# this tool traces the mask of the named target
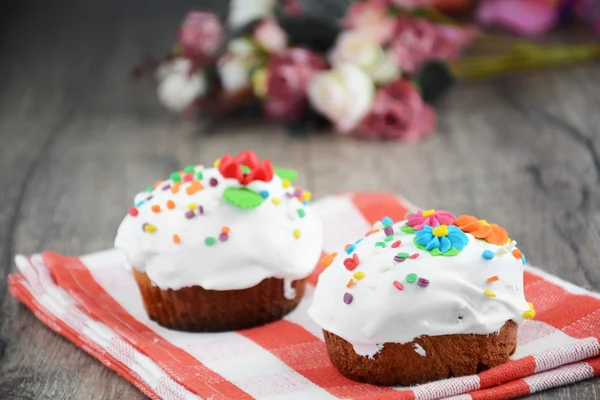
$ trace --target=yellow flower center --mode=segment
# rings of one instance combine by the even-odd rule
[[[486,227],[490,226],[490,224],[485,220],[479,220],[479,221],[482,225]]]
[[[439,237],[443,237],[448,235],[448,227],[445,225],[441,225],[436,227],[435,227],[432,232],[434,236]]]
[[[428,217],[434,214],[435,212],[435,210],[433,209],[429,209],[424,211],[423,211],[422,215],[425,217]]]

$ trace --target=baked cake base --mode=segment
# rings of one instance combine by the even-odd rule
[[[517,323],[508,320],[498,333],[487,335],[463,334],[432,336],[423,336],[410,343],[403,344],[393,343],[385,343],[381,351],[371,358],[358,355],[351,344],[337,335],[324,330],[325,341],[330,360],[343,375],[356,381],[388,386],[398,385],[407,386],[448,378],[475,374],[507,362],[516,349],[517,339]]]
[[[284,283],[282,279],[270,278],[264,280],[257,285],[246,289],[221,291],[213,290],[207,290],[199,286],[188,287],[177,290],[163,290],[153,285],[147,274],[134,269],[134,275],[141,293],[145,308],[150,318],[165,327],[182,331],[197,332],[217,332],[244,329],[268,323],[280,319],[296,307],[304,295],[306,279],[293,281],[291,286],[296,290],[294,299],[287,299],[284,295]]]

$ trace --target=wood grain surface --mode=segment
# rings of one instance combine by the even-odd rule
[[[532,264],[586,288],[600,291],[600,112],[600,67],[589,65],[487,82],[462,84],[439,104],[440,121],[436,134],[427,140],[416,144],[371,142],[342,138],[323,133],[290,140],[279,126],[237,119],[229,122],[213,135],[202,134],[197,123],[170,116],[158,105],[152,85],[131,82],[128,71],[146,54],[161,54],[171,45],[178,22],[191,5],[208,5],[207,1],[41,1],[26,0],[0,4],[0,399],[143,399],[137,389],[37,321],[34,315],[7,294],[6,275],[14,269],[12,260],[15,253],[31,253],[49,249],[69,254],[81,254],[111,247],[116,229],[136,190],[189,162],[209,162],[224,153],[251,147],[277,164],[301,170],[301,185],[312,188],[316,197],[344,190],[388,190],[403,194],[417,204],[476,214],[501,223],[516,238]],[[600,397],[599,378],[529,396],[533,399],[591,399]]]

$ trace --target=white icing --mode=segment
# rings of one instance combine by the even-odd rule
[[[283,293],[285,298],[289,300],[293,300],[296,296],[296,292],[295,288],[292,287],[292,282],[294,282],[290,279],[284,279],[283,282]]]
[[[296,190],[293,186],[284,189],[281,178],[275,175],[271,182],[253,181],[246,187],[256,192],[267,190],[270,196],[259,206],[251,209],[244,209],[233,206],[222,198],[224,190],[229,187],[242,187],[237,180],[223,178],[218,169],[196,166],[196,171],[203,171],[202,184],[205,188],[189,196],[185,190],[191,184],[183,182],[178,193],[162,190],[162,186],[174,184],[171,180],[166,180],[150,193],[144,192],[136,195],[135,202],[146,201],[137,207],[140,214],[134,217],[127,215],[119,228],[115,242],[115,247],[124,251],[130,264],[135,268],[146,273],[153,283],[163,289],[177,289],[189,286],[201,286],[206,289],[219,290],[245,289],[254,286],[267,278],[278,278],[290,281],[306,278],[310,274],[320,257],[322,245],[322,225],[315,212],[296,198],[287,196]],[[203,206],[204,214],[195,211],[196,217],[189,219],[184,216],[190,203]],[[231,229],[226,241],[219,241],[220,230],[226,226]],[[155,233],[144,232],[142,226],[146,222],[157,227]],[[215,237],[216,243],[210,247],[204,242],[207,237]],[[290,209],[303,209],[306,214],[302,219],[297,212],[291,214]],[[167,208],[167,200],[172,200],[177,207],[172,210]],[[210,187],[210,178],[215,178],[219,181],[216,187]],[[162,212],[156,213],[151,210],[152,205],[159,205]],[[174,244],[173,237],[176,233],[182,241]],[[293,236],[296,229],[301,231],[300,239]],[[272,198],[280,199],[280,205],[273,204]],[[153,199],[145,200],[151,194]]]
[[[469,242],[457,256],[433,256],[413,244],[414,235],[401,232],[404,221],[394,225],[394,241],[386,243],[386,248],[375,247],[375,243],[384,241],[385,233],[381,231],[367,237],[357,244],[355,252],[361,261],[353,272],[346,269],[343,262],[348,255],[342,250],[331,265],[320,276],[309,314],[320,327],[343,338],[355,346],[371,346],[381,343],[407,343],[423,335],[433,336],[451,334],[488,334],[498,331],[506,321],[512,320],[519,324],[523,322],[522,313],[530,308],[523,295],[523,264],[510,253],[487,260],[482,257],[483,250],[497,251],[502,247],[490,244],[467,234]],[[429,287],[421,287],[416,283],[407,283],[406,276],[412,273],[429,280]],[[401,252],[410,254],[419,253],[419,257],[399,263],[393,260],[394,256]],[[365,276],[349,289],[347,285],[355,272],[364,272]],[[344,304],[344,293],[351,293],[353,297],[351,304]],[[497,297],[489,297],[483,294],[486,289],[493,291]],[[391,248],[391,244],[397,240],[403,241],[398,248]],[[488,283],[487,279],[497,274],[499,281]],[[403,285],[402,291],[392,285],[395,280]]]
[[[414,351],[421,356],[425,357],[426,356],[426,352],[420,344],[416,343],[414,345]]]
[[[357,354],[364,357],[371,358],[371,359],[383,349],[384,344],[366,345],[360,345],[356,344],[358,345],[353,345],[353,348],[356,354]]]

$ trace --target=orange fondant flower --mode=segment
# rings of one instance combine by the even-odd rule
[[[508,241],[508,234],[505,229],[496,224],[490,224],[484,220],[478,220],[475,216],[462,215],[453,223],[463,231],[471,234],[476,238],[485,240],[489,243],[499,245],[505,245]]]

